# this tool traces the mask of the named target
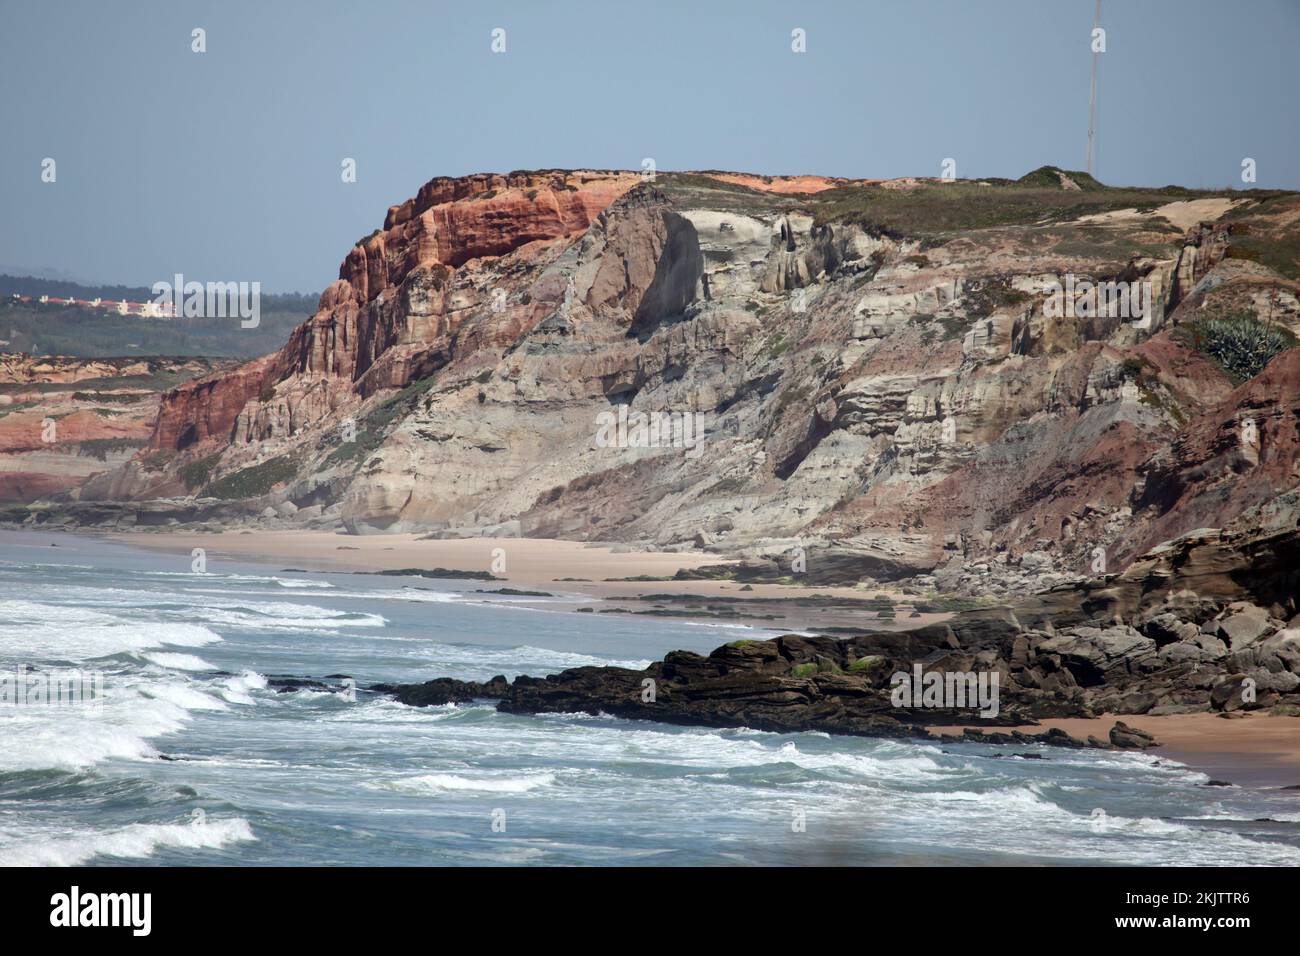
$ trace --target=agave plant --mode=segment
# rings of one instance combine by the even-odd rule
[[[1221,318],[1211,318],[1198,321],[1194,327],[1198,347],[1214,359],[1233,377],[1243,382],[1260,373],[1272,358],[1295,344],[1294,338],[1286,330],[1261,323],[1248,313],[1239,313]]]

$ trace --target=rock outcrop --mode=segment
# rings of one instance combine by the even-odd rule
[[[484,685],[441,677],[422,684],[373,687],[415,707],[493,698],[501,711],[516,713],[590,713],[682,724],[889,737],[925,737],[927,725],[1012,726],[1047,718],[1274,709],[1279,713],[1300,713],[1300,616],[1296,604],[1300,531],[1232,541],[1193,536],[1152,552],[1113,581],[1089,585],[1064,605],[1070,613],[1054,619],[1040,598],[1006,607],[957,613],[945,622],[908,630],[872,631],[844,639],[788,635],[769,640],[739,640],[703,655],[677,650],[642,671],[613,667],[579,667],[542,677],[496,678]],[[1145,750],[1156,743],[1150,734],[1118,721],[1098,746]],[[1086,745],[1058,732],[1051,735],[996,734],[974,738],[986,742]],[[900,696],[899,687],[924,685],[926,674],[939,676],[935,698]]]

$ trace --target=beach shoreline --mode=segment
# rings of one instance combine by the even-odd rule
[[[1212,712],[1177,715],[1104,715],[1093,718],[1045,718],[1036,725],[990,728],[1005,734],[1016,730],[1034,735],[1057,727],[1080,740],[1092,735],[1104,741],[1117,720],[1154,735],[1159,746],[1144,752],[1153,756],[1170,760],[1207,775],[1211,780],[1267,789],[1295,788],[1296,805],[1300,808],[1300,718],[1276,716],[1261,712],[1239,712],[1242,716],[1226,719]],[[966,727],[937,725],[926,728],[950,743],[961,739]]]
[[[866,589],[758,584],[741,594],[741,583],[723,580],[608,580],[644,576],[669,579],[678,569],[725,562],[717,556],[700,552],[635,551],[571,541],[511,538],[423,539],[415,534],[348,536],[328,532],[290,531],[197,533],[168,531],[85,533],[76,534],[174,556],[188,569],[193,548],[204,548],[211,571],[223,560],[265,565],[280,571],[299,570],[323,573],[374,573],[411,568],[490,572],[496,547],[504,550],[506,565],[494,581],[465,580],[467,590],[503,588],[569,591],[577,589],[612,608],[631,608],[655,594],[737,602],[758,599],[764,609],[782,613],[779,620],[740,616],[735,622],[775,630],[798,630],[854,624],[862,630],[915,627],[948,617],[940,613],[894,622],[862,617],[862,610],[836,611],[819,608],[798,608],[797,602],[815,595],[860,601],[880,593],[907,600],[889,587]],[[1211,713],[1157,716],[1130,715],[1044,719],[1036,725],[991,728],[1001,732],[1019,730],[1032,735],[1057,727],[1082,740],[1092,735],[1106,741],[1116,719],[1155,735],[1159,746],[1146,752],[1234,785],[1272,789],[1300,787],[1300,719],[1255,712],[1230,720]],[[965,726],[934,725],[928,729],[946,743],[961,741]],[[640,605],[648,609],[663,605],[647,602]],[[691,616],[685,604],[679,616]]]
[[[492,579],[465,578],[466,588],[483,591],[485,601],[496,588],[543,592],[551,599],[559,592],[581,592],[570,609],[590,608],[593,613],[625,613],[731,622],[786,632],[846,633],[852,630],[908,629],[946,620],[950,613],[928,611],[912,616],[911,597],[888,585],[865,588],[739,582],[732,580],[675,580],[677,571],[729,563],[721,556],[699,551],[653,551],[626,549],[620,546],[554,539],[502,538],[429,539],[413,534],[351,536],[322,531],[274,531],[198,533],[165,531],[91,532],[81,529],[73,533],[173,556],[188,569],[193,548],[203,548],[210,571],[223,559],[262,564],[277,570],[325,573],[389,573],[407,569],[456,571],[465,574],[492,574]],[[881,618],[865,602],[882,595],[904,608],[896,618]],[[556,610],[556,601],[548,599],[547,609]]]

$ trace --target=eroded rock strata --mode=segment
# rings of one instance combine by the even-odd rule
[[[1291,348],[1243,376],[1222,361],[1202,335],[1208,317],[1253,320],[1292,344],[1300,323],[1295,246],[1300,198],[1289,193],[1114,189],[1047,169],[1015,182],[858,181],[731,174],[660,174],[653,183],[626,172],[575,170],[433,179],[349,251],[315,313],[276,354],[177,387],[164,398],[147,448],[62,498],[63,520],[126,523],[168,501],[177,524],[332,527],[358,533],[397,531],[580,538],[659,548],[704,548],[778,578],[797,573],[814,585],[909,579],[922,588],[999,596],[1025,593],[1122,567],[1153,546],[1198,528],[1227,528],[1299,482],[1300,353]],[[613,447],[597,443],[599,415],[623,405],[633,413],[699,414],[707,432],[701,447]],[[1063,279],[1140,284],[1150,309],[1143,322],[1075,300],[1062,315],[1051,284]],[[38,523],[54,517],[48,510],[13,517]]]
[[[195,358],[141,358],[83,359],[0,353],[0,503],[48,500],[75,491],[97,475],[113,472],[148,448],[158,415],[161,394],[183,381],[209,375],[215,368],[227,370],[232,363]],[[105,509],[113,522],[123,517],[120,509]]]

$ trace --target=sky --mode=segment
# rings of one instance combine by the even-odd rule
[[[433,176],[543,168],[638,168],[647,157],[661,170],[712,169],[872,178],[939,174],[944,159],[954,158],[958,177],[1017,176],[1046,163],[1081,170],[1085,161],[1094,0],[632,0],[494,2],[267,0],[0,0],[0,271],[48,272],[89,282],[146,286],[179,272],[199,281],[260,281],[264,292],[317,292],[334,279],[349,247]],[[1254,158],[1259,188],[1300,188],[1299,0],[1104,0],[1105,51],[1100,58],[1096,175],[1109,184],[1241,188],[1241,161]],[[342,182],[343,159],[356,160],[356,182]],[[193,52],[193,29],[205,30],[206,53]],[[794,29],[804,30],[806,53],[791,50]],[[55,182],[41,181],[46,158],[55,159]],[[505,53],[491,50],[496,28],[505,30]]]

